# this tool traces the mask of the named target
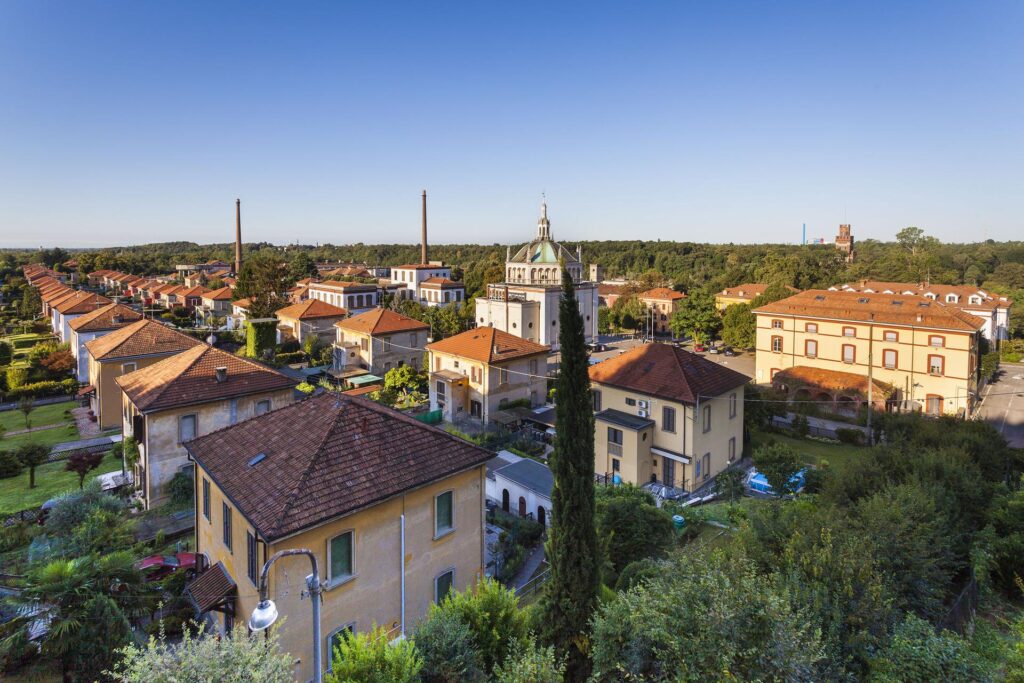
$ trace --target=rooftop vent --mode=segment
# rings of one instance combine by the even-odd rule
[[[926,308],[930,306],[930,302],[918,302],[918,304],[917,304],[919,308]]]
[[[858,299],[858,303],[865,304],[869,303],[870,299],[863,297],[862,297]]]
[[[215,367],[215,378],[218,383],[223,383],[227,381],[228,373],[228,368],[225,366]]]
[[[249,467],[253,467],[263,461],[267,457],[266,454],[261,452],[252,458],[247,463]]]
[[[891,305],[899,306],[903,306],[903,301],[899,300],[891,300]]]
[[[824,301],[826,297],[823,295],[816,295],[815,298],[815,300],[820,301]]]

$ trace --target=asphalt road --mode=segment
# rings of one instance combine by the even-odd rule
[[[978,414],[980,419],[986,420],[999,429],[1011,446],[1024,449],[1024,364],[1002,363],[998,379],[986,387]]]

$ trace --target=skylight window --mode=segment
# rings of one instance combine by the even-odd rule
[[[263,461],[267,457],[265,453],[259,453],[248,461],[248,466],[253,467]]]

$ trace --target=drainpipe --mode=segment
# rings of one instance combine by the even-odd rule
[[[400,519],[401,537],[400,541],[401,553],[401,587],[400,591],[401,597],[401,633],[404,638],[406,630],[406,593],[405,550],[405,514],[403,513]]]

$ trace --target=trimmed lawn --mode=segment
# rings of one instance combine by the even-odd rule
[[[58,403],[38,406],[31,412],[30,419],[32,427],[36,427],[73,421],[73,418],[65,417],[64,412],[78,406],[74,400]],[[24,414],[19,410],[15,410],[0,412],[0,424],[8,431],[20,430],[25,428]]]
[[[61,461],[40,466],[36,470],[36,488],[29,489],[29,473],[26,468],[18,477],[0,480],[0,515],[7,515],[25,509],[35,507],[60,494],[78,487],[78,474],[64,470],[65,462]],[[107,454],[98,468],[87,475],[86,482],[98,475],[113,471],[121,471],[121,460]]]
[[[13,450],[26,443],[41,444],[52,447],[59,443],[78,440],[79,434],[76,424],[72,422],[67,424],[46,429],[13,436],[6,436],[0,440],[0,450]]]
[[[768,433],[752,430],[751,435],[751,453],[770,439],[774,439],[778,443],[782,443],[790,447],[802,457],[808,464],[819,465],[823,460],[832,465],[841,465],[856,461],[864,454],[865,447],[841,443],[837,444],[825,443],[808,439],[798,439],[776,433]]]

